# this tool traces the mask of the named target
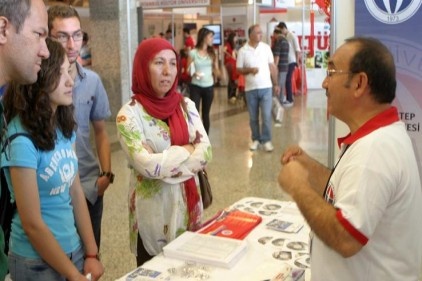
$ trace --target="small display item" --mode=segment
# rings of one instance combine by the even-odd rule
[[[303,242],[299,241],[291,241],[293,242],[289,242],[287,245],[288,248],[296,251],[301,251],[306,250],[307,246],[307,244]]]
[[[303,223],[294,222],[277,219],[273,219],[273,220],[266,224],[267,227],[274,230],[282,232],[291,233],[297,233],[303,227]]]
[[[128,275],[127,275],[125,280],[127,281],[150,280],[165,280],[159,277],[162,276],[161,272],[154,270],[139,267]]]
[[[273,257],[276,259],[280,260],[287,261],[292,259],[292,252],[288,251],[277,251],[273,253]]]
[[[271,243],[275,246],[279,247],[283,247],[284,243],[285,243],[286,239],[282,238],[276,238],[278,239],[274,239]]]
[[[263,245],[267,244],[269,241],[272,241],[270,240],[274,238],[271,236],[264,236],[266,237],[262,237],[258,239],[258,242]]]
[[[297,259],[296,259],[294,263],[298,268],[302,268],[307,269],[305,268],[310,268],[310,257],[308,256],[302,256]]]
[[[268,205],[264,205],[263,208],[264,209],[272,211],[277,210],[281,208],[281,206],[277,204],[266,204]]]

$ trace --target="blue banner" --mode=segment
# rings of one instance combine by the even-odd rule
[[[422,90],[422,10],[421,8],[422,0],[359,0],[355,2],[355,34],[357,35],[374,37],[382,41],[390,50],[395,58],[397,86],[396,97],[394,104],[399,110],[401,120],[406,124],[407,130],[411,137],[414,143],[419,163],[422,158]],[[421,162],[418,167],[422,167]]]

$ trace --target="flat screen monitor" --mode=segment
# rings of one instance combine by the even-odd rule
[[[197,28],[197,24],[195,23],[183,23],[183,28],[188,28],[190,30],[196,30]]]
[[[222,28],[221,24],[207,24],[209,25],[205,25],[202,27],[209,29],[213,31],[214,33],[213,45],[221,45],[222,43]]]

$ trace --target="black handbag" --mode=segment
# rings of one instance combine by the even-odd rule
[[[206,209],[212,204],[213,198],[211,187],[209,182],[207,174],[205,170],[201,170],[198,172],[198,176],[201,193],[201,196],[203,204],[203,208]]]

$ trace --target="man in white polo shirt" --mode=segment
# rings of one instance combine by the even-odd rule
[[[262,31],[259,25],[252,25],[248,30],[249,40],[239,51],[236,63],[237,72],[245,76],[245,90],[247,103],[250,119],[250,125],[252,133],[252,143],[249,150],[257,150],[262,143],[265,151],[270,152],[274,149],[271,141],[272,137],[272,123],[271,114],[273,86],[276,93],[280,90],[278,84],[278,72],[274,62],[273,54],[270,47],[265,43],[261,42],[262,38]],[[260,127],[259,113],[261,113],[262,124]]]
[[[395,97],[396,84],[394,59],[388,49],[376,39],[361,37],[349,38],[335,53],[328,63],[327,76],[323,82],[327,97],[327,106],[329,113],[345,123],[351,131],[346,137],[338,139],[341,150],[341,155],[334,169],[329,169],[311,158],[297,146],[292,146],[285,151],[282,157],[283,166],[278,179],[283,189],[292,196],[314,233],[311,243],[311,264],[313,281],[354,281],[358,280],[409,281],[417,281],[421,271],[422,253],[422,202],[421,185],[417,163],[411,140],[406,131],[404,123],[399,120],[397,108],[391,105]]]

